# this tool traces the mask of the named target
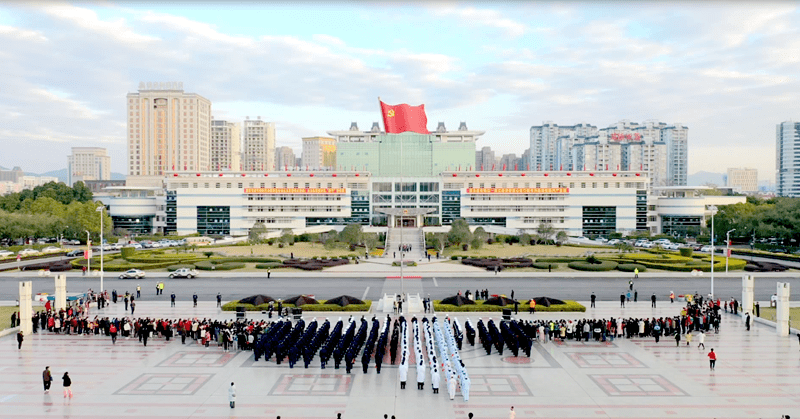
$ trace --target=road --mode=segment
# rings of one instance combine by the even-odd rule
[[[360,298],[366,293],[366,299],[378,300],[381,296],[385,278],[333,278],[320,274],[315,276],[284,278],[252,278],[204,277],[192,279],[163,279],[166,285],[164,296],[155,296],[155,286],[159,278],[136,280],[105,279],[105,288],[110,291],[116,289],[119,293],[134,292],[137,284],[142,284],[142,301],[167,300],[173,291],[179,300],[189,300],[194,292],[203,300],[213,300],[219,292],[225,300],[232,300],[259,293],[269,295],[275,298],[285,298],[300,294],[312,294],[321,300],[344,294],[352,295]],[[618,301],[620,293],[627,291],[629,276],[616,278],[602,277],[598,278],[510,277],[488,275],[484,277],[425,277],[421,280],[424,294],[429,294],[432,299],[439,299],[467,290],[488,289],[491,294],[510,294],[512,289],[518,299],[544,295],[556,298],[587,301],[593,291],[599,300]],[[670,291],[680,294],[697,292],[708,294],[711,280],[707,277],[649,277],[635,280],[634,288],[638,290],[639,298],[646,301],[655,292],[659,301],[665,301]],[[0,301],[15,301],[18,297],[18,282],[22,280],[32,281],[34,293],[43,292],[54,293],[54,279],[46,277],[17,277],[9,275],[0,277]],[[800,301],[800,278],[757,276],[755,294],[756,300],[767,301],[774,292],[776,282],[790,282],[792,290],[792,300]],[[741,277],[715,278],[715,292],[719,298],[741,297]],[[71,275],[68,279],[68,292],[83,292],[90,288],[99,290],[99,279]]]

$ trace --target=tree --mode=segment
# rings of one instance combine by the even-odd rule
[[[344,242],[350,245],[357,245],[362,243],[363,237],[363,233],[361,225],[353,223],[346,226],[339,235],[339,241]]]
[[[268,231],[265,226],[263,222],[256,222],[250,230],[248,239],[251,244],[257,244],[264,243],[266,239],[265,236]]]
[[[520,236],[520,242],[524,245],[529,245],[533,239],[531,235],[527,233],[522,233]]]
[[[556,241],[558,244],[562,244],[568,240],[568,236],[566,232],[562,230],[559,230],[556,234]]]
[[[469,243],[471,240],[472,234],[469,229],[469,226],[465,219],[461,218],[453,221],[450,231],[448,232],[447,239],[449,243],[455,245],[459,245],[463,243]]]
[[[291,229],[282,229],[282,234],[280,238],[280,243],[282,243],[285,245],[289,245],[294,243],[294,235]]]
[[[373,233],[363,233],[363,242],[365,247],[365,251],[368,253],[373,249],[374,249],[379,245],[379,240],[377,234]]]
[[[537,227],[536,232],[540,239],[545,243],[549,242],[555,233],[554,227],[549,223],[540,223]]]
[[[472,248],[476,249],[480,249],[487,239],[488,235],[485,231],[483,227],[477,227],[472,234],[472,240],[470,240],[470,244]]]
[[[426,233],[426,244],[434,247],[440,254],[443,253],[445,248],[447,244],[447,233]]]
[[[82,238],[86,237],[85,232],[90,231],[92,239],[99,239],[100,225],[100,216],[97,211],[98,204],[90,201],[84,202],[73,201],[66,208],[66,228],[64,233],[67,237],[78,238]],[[107,211],[103,211],[103,218],[104,235],[110,234],[113,230],[113,222]]]

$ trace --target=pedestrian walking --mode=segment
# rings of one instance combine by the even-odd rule
[[[267,273],[268,280],[270,278],[271,274],[271,270],[272,269],[268,268]]]
[[[713,370],[715,369],[715,365],[717,358],[716,353],[715,353],[713,348],[711,348],[710,353],[709,351],[708,356],[710,364],[710,370],[714,371]]]
[[[529,314],[535,314],[535,310],[536,304],[535,300],[532,298],[529,303]]]
[[[747,311],[745,319],[746,329],[748,332],[750,329],[750,322],[751,318],[750,317],[750,313],[748,312]]]
[[[620,297],[620,307],[624,308],[625,300],[626,300],[626,296],[625,294],[621,294]]]
[[[175,307],[175,301],[176,297],[175,293],[172,293],[170,297],[171,299],[171,307]]]
[[[222,298],[220,293],[218,293],[216,297],[217,303],[217,307],[220,308],[221,306],[221,302]]]
[[[136,298],[140,298],[141,294],[141,286],[138,284],[137,283],[136,293],[137,291]]]
[[[514,410],[514,406],[511,406],[508,417],[510,418],[508,419],[514,419],[516,418],[516,414]]]
[[[680,346],[680,342],[681,336],[680,331],[677,331],[675,335],[676,345],[676,347],[678,347]]]
[[[62,379],[64,390],[64,395],[65,399],[68,395],[71,399],[73,396],[73,394],[71,390],[71,386],[72,382],[70,377],[66,371],[62,377]]]
[[[686,334],[686,346],[690,346],[692,339],[693,336],[691,332],[690,332]]]
[[[231,382],[231,385],[228,390],[228,396],[229,400],[230,408],[234,408],[235,407],[236,397],[236,390],[234,382]]]
[[[675,296],[674,291],[670,291],[670,297],[671,303],[674,303],[674,300]]]
[[[49,390],[51,386],[53,380],[51,372],[49,369],[49,366],[46,366],[45,369],[42,374],[43,384],[44,388],[44,392],[45,394],[49,393]]]
[[[133,315],[135,310],[135,302],[133,301],[131,301],[130,306],[131,311],[131,315]]]
[[[633,290],[633,281],[631,280],[629,280],[629,290]]]
[[[756,317],[760,317],[760,306],[759,302],[756,302],[755,305],[755,313]]]
[[[17,333],[18,349],[19,350],[21,350],[21,348],[24,338],[22,330]]]
[[[595,308],[596,296],[594,291],[590,297],[591,303],[591,308]]]
[[[651,297],[651,306],[652,308],[656,308],[656,302],[657,298],[655,293],[653,293]]]
[[[448,393],[450,400],[454,400],[455,396],[456,388],[456,383],[455,374],[452,374],[449,380],[448,381]]]
[[[634,302],[638,302],[638,290],[634,290]]]
[[[193,307],[197,307],[197,303],[198,297],[196,293],[193,296]]]
[[[637,279],[638,279],[638,276],[639,272],[638,268],[639,267],[635,268],[634,273],[634,278]]]
[[[705,335],[703,331],[701,330],[698,335],[698,350],[701,346],[704,350],[705,348],[704,343]]]

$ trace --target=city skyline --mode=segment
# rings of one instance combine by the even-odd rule
[[[528,147],[530,127],[548,120],[564,125],[586,122],[603,127],[621,120],[679,122],[691,128],[688,173],[703,171],[724,173],[728,167],[757,167],[762,179],[775,181],[775,125],[798,116],[786,109],[798,82],[796,3],[759,5],[682,3],[673,5],[622,3],[600,6],[584,3],[541,3],[498,7],[481,4],[379,7],[368,2],[357,7],[330,5],[316,7],[267,5],[225,6],[204,3],[202,7],[158,6],[142,3],[107,3],[94,5],[47,4],[40,6],[4,5],[0,14],[0,41],[9,46],[4,55],[6,88],[0,94],[3,153],[0,166],[23,166],[34,173],[61,166],[71,147],[108,147],[113,171],[126,173],[125,97],[143,81],[183,81],[186,90],[210,99],[214,118],[236,122],[258,115],[276,125],[276,147],[289,146],[299,155],[303,137],[323,136],[327,130],[343,130],[355,120],[363,127],[380,120],[377,95],[389,103],[426,104],[430,130],[443,120],[451,130],[461,121],[486,132],[476,146],[489,146],[499,154],[521,154]],[[53,152],[30,159],[31,151],[43,147]],[[364,37],[364,31],[388,36]]]

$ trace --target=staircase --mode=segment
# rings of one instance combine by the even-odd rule
[[[386,240],[386,248],[384,254],[384,258],[396,259],[400,259],[401,254],[397,247],[402,244],[411,245],[413,250],[405,253],[405,260],[419,261],[426,258],[425,251],[424,234],[421,228],[402,228],[402,241],[400,228],[393,228],[389,227]]]

